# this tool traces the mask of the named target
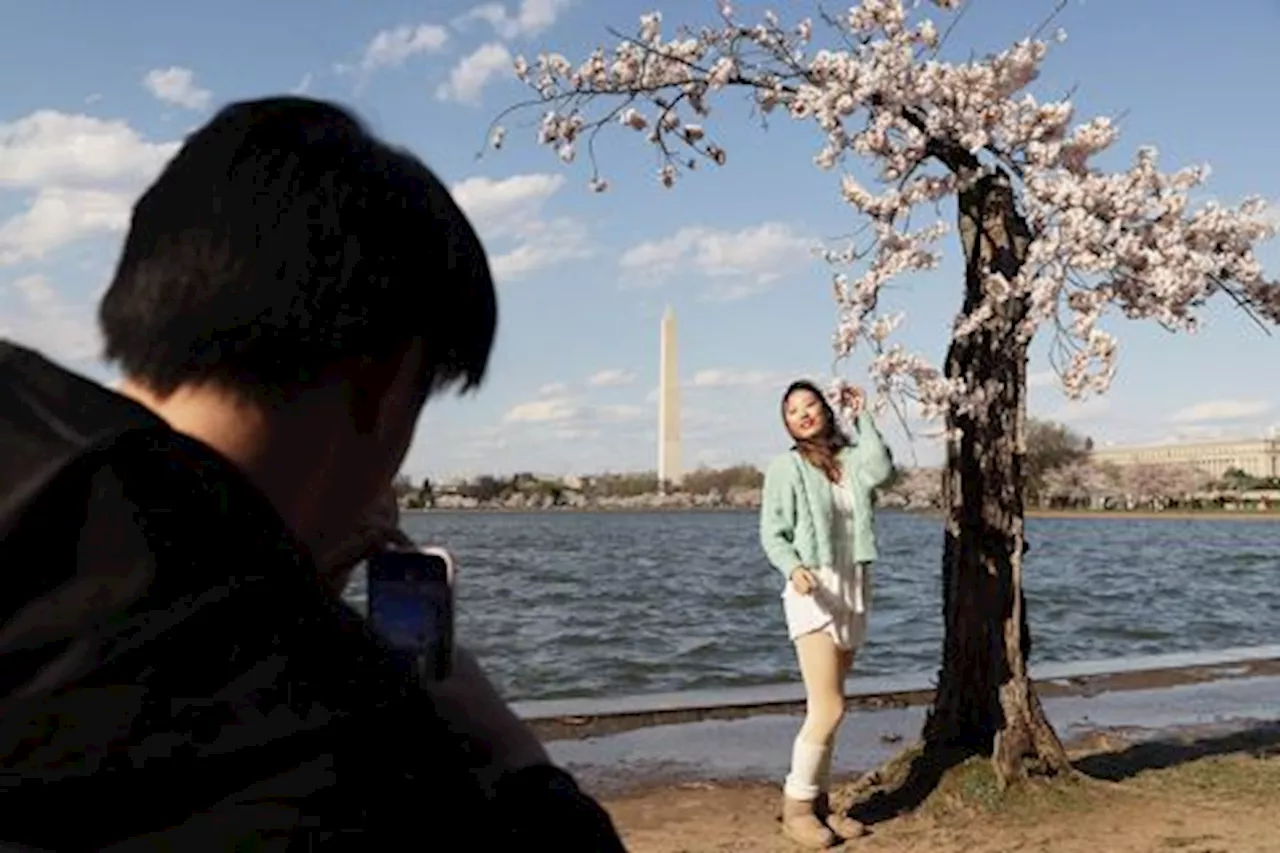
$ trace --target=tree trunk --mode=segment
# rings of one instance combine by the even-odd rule
[[[937,695],[925,727],[925,744],[965,754],[990,755],[1002,785],[1033,773],[1050,775],[1071,769],[1064,749],[1045,716],[1026,671],[1030,644],[1022,582],[1024,535],[1022,464],[1025,450],[1027,344],[1018,336],[1018,325],[1028,309],[1025,299],[1010,299],[976,333],[953,341],[946,359],[946,375],[987,392],[986,402],[970,413],[948,412],[947,468],[943,486],[943,504],[947,511],[943,565],[945,639]],[[1031,235],[1017,208],[1008,175],[998,173],[982,179],[960,195],[960,230],[966,258],[965,316],[983,304],[988,273],[1000,272],[1012,280],[1022,265]]]

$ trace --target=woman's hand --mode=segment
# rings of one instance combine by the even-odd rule
[[[841,392],[840,407],[852,419],[856,419],[865,407],[866,397],[865,391],[859,386],[851,385],[846,385]]]
[[[790,573],[790,582],[798,594],[803,595],[810,595],[816,587],[817,583],[815,577],[811,571],[804,567],[797,567]]]

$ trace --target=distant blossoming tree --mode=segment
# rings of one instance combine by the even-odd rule
[[[941,504],[942,471],[936,468],[911,468],[901,472],[894,483],[885,491],[901,505],[910,509],[936,508]]]
[[[1087,458],[1091,447],[1090,441],[1063,424],[1032,418],[1028,418],[1023,458],[1024,493],[1027,499],[1034,502],[1044,499],[1045,476],[1049,471],[1074,461],[1082,461]]]
[[[1098,498],[1110,496],[1116,489],[1104,470],[1086,460],[1072,460],[1043,472],[1043,494],[1050,502],[1061,501],[1070,505],[1091,504]]]
[[[1191,495],[1209,488],[1213,478],[1205,472],[1194,467],[1181,465],[1140,464],[1120,468],[1119,490],[1128,498],[1140,504],[1155,504],[1184,501]]]
[[[1108,174],[1094,167],[1093,158],[1117,141],[1117,128],[1105,117],[1077,123],[1069,100],[1040,100],[1028,91],[1050,46],[1037,33],[994,55],[949,62],[941,58],[939,27],[900,0],[862,0],[842,14],[786,26],[768,12],[759,23],[740,22],[726,3],[711,23],[664,35],[659,13],[643,16],[637,32],[576,62],[554,53],[516,62],[516,71],[537,93],[527,105],[545,109],[538,139],[569,162],[586,146],[597,191],[608,185],[596,169],[595,145],[610,126],[639,134],[662,158],[657,178],[668,187],[697,162],[724,164],[728,154],[705,125],[714,102],[732,90],[747,92],[757,110],[811,124],[821,140],[813,164],[835,172],[838,191],[865,225],[858,238],[826,255],[839,268],[833,279],[838,319],[833,343],[838,363],[863,345],[869,350],[877,403],[911,397],[924,417],[945,417],[947,452],[943,573],[945,640],[937,694],[925,728],[925,755],[991,754],[1000,780],[1069,770],[1067,758],[1032,689],[1026,666],[1027,633],[1023,600],[1023,455],[1025,450],[1027,350],[1035,332],[1046,325],[1055,333],[1055,367],[1070,398],[1105,391],[1114,376],[1118,342],[1100,324],[1107,309],[1181,330],[1194,330],[1197,312],[1211,296],[1224,296],[1261,321],[1280,322],[1280,289],[1267,279],[1254,253],[1255,243],[1273,235],[1260,199],[1232,207],[1211,203],[1192,208],[1189,195],[1207,176],[1200,166],[1162,173],[1153,148],[1140,148],[1128,170]],[[903,316],[880,311],[886,284],[898,276],[938,266],[937,242],[949,229],[940,204],[953,197],[964,264],[961,305],[942,367],[892,341]],[[840,378],[831,391],[846,416],[856,399]],[[874,189],[849,170],[853,160],[875,175]],[[959,0],[934,0],[934,5],[951,11]],[[490,140],[502,144],[501,117]]]

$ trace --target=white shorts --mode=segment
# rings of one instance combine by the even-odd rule
[[[800,595],[789,580],[782,595],[784,612],[790,638],[794,641],[801,636],[820,631],[827,631],[832,637],[837,647],[847,651],[858,650],[865,640],[868,614],[870,607],[870,581],[871,567],[869,563],[855,563],[837,570],[825,567],[813,571],[818,583],[817,587],[810,595]]]

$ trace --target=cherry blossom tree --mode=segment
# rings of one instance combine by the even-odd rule
[[[1213,478],[1205,472],[1192,466],[1164,464],[1139,464],[1123,467],[1120,471],[1119,491],[1138,504],[1149,504],[1157,507],[1171,503],[1181,502],[1197,492],[1207,489]]]
[[[1046,474],[1053,469],[1077,461],[1082,461],[1088,457],[1090,441],[1063,424],[1032,418],[1028,418],[1025,450],[1023,457],[1024,491],[1028,500],[1038,501],[1045,497],[1044,492]]]
[[[1083,503],[1091,503],[1097,498],[1107,496],[1116,490],[1111,480],[1103,470],[1086,460],[1073,460],[1046,470],[1043,475],[1043,495],[1052,502],[1061,501],[1073,506]]]
[[[941,503],[942,478],[943,472],[937,468],[917,468],[903,470],[890,487],[886,490],[899,505],[909,509],[937,508]]]
[[[724,164],[729,155],[709,126],[716,101],[742,91],[759,113],[809,124],[817,134],[816,168],[832,172],[834,187],[861,223],[854,238],[825,252],[834,272],[836,370],[859,347],[868,352],[876,406],[911,399],[922,417],[944,419],[946,445],[943,657],[936,697],[924,729],[925,753],[936,756],[991,755],[1002,783],[1036,773],[1069,772],[1070,764],[1034,693],[1026,668],[1027,629],[1023,599],[1023,456],[1025,451],[1027,351],[1037,330],[1051,330],[1053,361],[1068,397],[1104,392],[1115,374],[1118,344],[1102,322],[1107,311],[1159,323],[1170,330],[1194,330],[1200,308],[1211,296],[1229,299],[1261,322],[1280,322],[1280,289],[1266,278],[1253,249],[1272,234],[1261,200],[1193,206],[1191,196],[1208,174],[1199,165],[1164,173],[1153,147],[1139,148],[1128,169],[1105,173],[1093,160],[1117,141],[1117,127],[1105,116],[1079,121],[1068,98],[1040,99],[1029,90],[1050,47],[1041,29],[997,54],[948,62],[941,53],[945,37],[929,14],[953,12],[959,0],[907,4],[900,0],[861,0],[840,14],[786,23],[767,12],[760,21],[740,21],[726,2],[708,24],[678,28],[666,37],[660,13],[645,15],[633,36],[620,35],[576,63],[555,52],[516,61],[516,72],[535,92],[523,106],[544,110],[537,139],[569,163],[585,152],[595,191],[608,188],[596,155],[607,130],[634,134],[661,157],[657,179],[669,187],[697,164]],[[939,243],[954,216],[964,264],[959,313],[941,366],[893,340],[904,316],[881,308],[890,280],[939,265]],[[858,399],[840,374],[830,392],[846,417]],[[498,147],[505,137],[499,117],[490,139]]]

